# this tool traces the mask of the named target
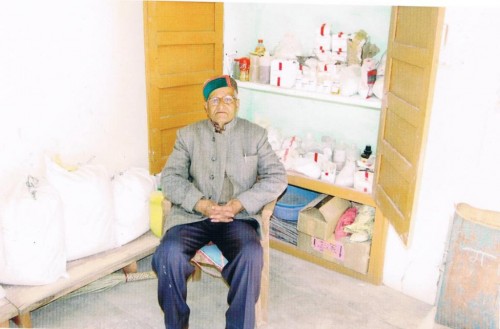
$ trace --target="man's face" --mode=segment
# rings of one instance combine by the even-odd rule
[[[239,105],[239,101],[236,97],[234,89],[231,87],[223,87],[214,90],[209,96],[207,101],[205,104],[205,109],[209,118],[216,123],[222,128],[228,123],[232,121],[236,115],[238,110]]]

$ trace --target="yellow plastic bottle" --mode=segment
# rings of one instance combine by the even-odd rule
[[[162,238],[164,221],[163,216],[163,204],[164,196],[162,191],[153,191],[150,196],[150,227],[153,234],[160,238]]]

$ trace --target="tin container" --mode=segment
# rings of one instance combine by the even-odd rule
[[[244,58],[240,58],[239,63],[241,64],[239,65],[240,71],[240,81],[249,81],[250,62],[250,58],[246,57],[242,57]]]

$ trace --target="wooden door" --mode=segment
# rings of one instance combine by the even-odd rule
[[[409,244],[411,221],[418,195],[419,180],[425,148],[428,123],[430,116],[437,63],[443,25],[444,8],[412,7],[394,7],[392,13],[385,77],[385,91],[380,122],[377,149],[377,170],[374,188],[374,197],[384,216],[390,221],[405,244]]]
[[[160,172],[173,148],[177,129],[206,117],[203,105],[202,87],[204,82],[211,77],[222,73],[223,53],[223,3],[199,2],[144,1],[144,18],[146,65],[147,101],[148,116],[149,168],[152,175]]]

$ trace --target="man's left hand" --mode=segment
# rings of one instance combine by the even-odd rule
[[[233,199],[224,205],[217,206],[213,206],[211,210],[211,215],[210,217],[212,222],[229,222],[233,221],[234,217],[243,209],[241,202],[237,199]]]

